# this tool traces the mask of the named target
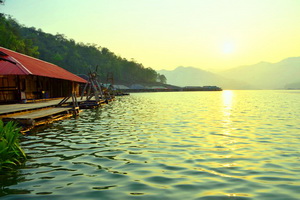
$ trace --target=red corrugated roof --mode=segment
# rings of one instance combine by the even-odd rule
[[[0,75],[33,75],[42,76],[60,79],[68,80],[82,83],[86,83],[87,81],[72,73],[58,66],[38,59],[19,53],[15,52],[11,50],[0,47]]]

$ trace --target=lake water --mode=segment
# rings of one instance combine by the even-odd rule
[[[60,121],[31,133],[22,139],[21,145],[30,158],[23,167],[16,172],[5,176],[0,176],[0,199],[36,199],[83,200],[87,199],[124,200],[130,199],[165,200],[195,199],[200,200],[248,200],[252,199],[265,200],[300,200],[300,91],[223,91],[221,92],[181,92],[159,93],[139,93],[117,98],[115,101],[98,109],[83,111],[79,118]]]

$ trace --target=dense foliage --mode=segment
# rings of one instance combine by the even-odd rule
[[[17,23],[12,19],[10,18],[5,18],[4,15],[0,14],[0,46],[16,51],[22,53],[26,54],[30,56],[37,57],[39,56],[39,52],[37,51],[38,47],[33,45],[32,41],[24,38],[20,35],[19,29],[16,26]]]
[[[14,166],[16,166],[21,165],[22,161],[26,159],[26,156],[24,152],[19,145],[20,128],[18,128],[16,123],[11,121],[4,125],[4,124],[0,119],[0,170],[14,168]]]
[[[0,46],[20,52],[55,64],[66,69],[67,70],[76,74],[87,74],[90,70],[94,71],[98,65],[99,66],[98,71],[101,80],[105,82],[107,78],[107,74],[113,74],[115,83],[129,84],[138,83],[152,83],[157,82],[166,83],[166,78],[158,73],[150,67],[146,68],[142,64],[138,63],[133,60],[128,60],[116,55],[108,49],[92,44],[77,43],[73,39],[69,39],[62,34],[53,35],[42,31],[33,27],[29,28],[21,25],[15,20],[10,17],[2,15],[0,17]]]

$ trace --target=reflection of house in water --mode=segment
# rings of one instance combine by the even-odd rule
[[[85,80],[56,65],[31,57],[0,47],[0,102],[4,103],[13,102],[20,102],[25,100],[49,98],[64,97],[68,96],[73,93],[79,94],[79,83],[86,83]]]

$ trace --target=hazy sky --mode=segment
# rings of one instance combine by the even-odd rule
[[[204,69],[220,70],[228,68],[257,63],[261,61],[276,62],[288,57],[300,56],[300,0],[6,0],[5,5],[0,7],[2,13],[9,14],[26,26],[40,28],[45,32],[54,34],[61,33],[79,42],[90,43],[95,43],[101,46],[106,47],[119,56],[129,59],[133,59],[147,67],[151,67],[156,70],[163,69],[173,69],[179,66],[192,66]]]

